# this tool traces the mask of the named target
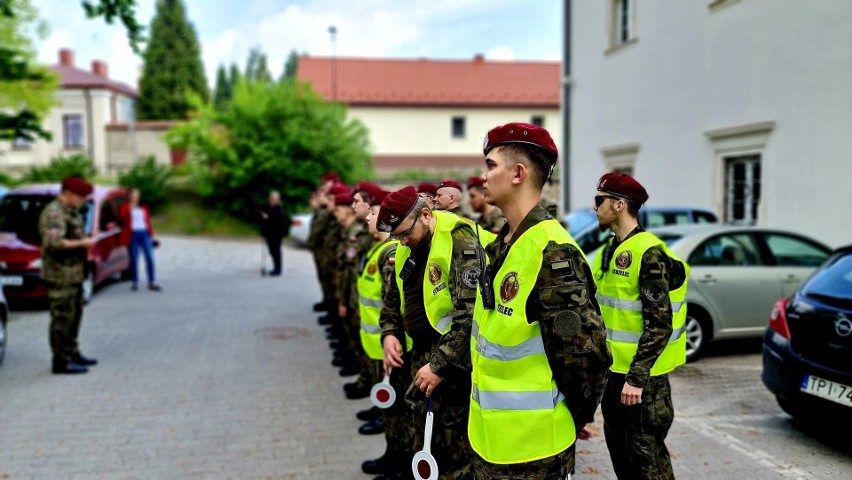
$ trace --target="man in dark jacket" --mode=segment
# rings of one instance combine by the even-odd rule
[[[282,266],[282,262],[281,243],[284,235],[285,225],[285,213],[280,203],[280,194],[276,190],[269,193],[269,204],[262,207],[260,215],[262,219],[261,224],[261,234],[266,241],[271,256],[273,260],[273,270],[267,273],[272,276],[277,276],[281,274]]]

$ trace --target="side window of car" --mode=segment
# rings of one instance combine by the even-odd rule
[[[792,266],[813,267],[821,265],[828,256],[828,252],[818,246],[799,238],[781,234],[766,234],[764,238],[769,249],[775,259],[776,264],[782,266]]]
[[[87,200],[85,204],[81,207],[80,212],[83,217],[84,223],[84,235],[90,235],[93,233],[94,223],[94,208],[92,200]]]
[[[109,224],[115,222],[116,220],[111,203],[112,202],[105,201],[101,204],[99,224],[99,228],[102,232],[108,230]]]
[[[693,212],[695,222],[696,224],[717,223],[717,218],[712,214],[706,212],[697,211]]]
[[[747,234],[733,234],[729,235],[719,235],[708,240],[695,249],[688,259],[688,263],[692,266],[752,266],[760,264],[757,247],[751,236]]]

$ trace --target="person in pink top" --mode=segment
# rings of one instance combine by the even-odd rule
[[[140,194],[138,189],[133,188],[128,191],[128,202],[122,205],[119,210],[119,217],[122,228],[120,235],[120,243],[129,247],[131,278],[132,282],[131,289],[135,291],[138,287],[138,274],[137,261],[139,250],[143,252],[145,259],[149,291],[160,291],[161,287],[156,283],[153,248],[159,244],[155,237],[147,207],[140,203]]]

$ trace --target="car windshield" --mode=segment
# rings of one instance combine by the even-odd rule
[[[0,231],[16,233],[19,239],[36,243],[40,243],[40,235],[38,229],[39,217],[41,212],[48,203],[52,201],[53,197],[41,195],[6,195],[0,202]]]
[[[569,231],[572,237],[576,237],[590,225],[597,222],[597,216],[592,210],[577,210],[569,213],[565,218],[568,223]]]
[[[805,294],[809,296],[831,301],[841,301],[849,305],[852,301],[852,254],[846,254],[829,263],[826,267],[816,273],[805,289]]]
[[[671,247],[679,241],[682,237],[681,235],[673,234],[657,234],[657,237],[661,240],[665,242],[668,247]]]

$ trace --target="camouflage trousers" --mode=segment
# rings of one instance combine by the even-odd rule
[[[617,477],[621,479],[674,479],[670,456],[664,442],[674,418],[674,412],[668,375],[652,376],[642,393],[642,401],[640,405],[627,406],[621,403],[621,395],[626,375],[610,372],[609,379],[601,404],[606,441]]]
[[[343,329],[346,336],[345,340],[355,356],[359,369],[359,374],[356,382],[359,388],[369,388],[374,384],[377,371],[373,361],[366,354],[361,343],[360,330],[360,313],[357,307],[349,307],[350,315],[342,320]]]
[[[403,355],[405,367],[391,369],[390,383],[397,395],[394,404],[387,408],[382,410],[382,415],[384,422],[384,434],[388,446],[388,450],[394,453],[404,465],[400,465],[404,469],[410,468],[406,461],[410,461],[413,451],[413,441],[411,425],[412,421],[412,415],[410,407],[405,403],[404,394],[411,382],[410,373],[408,368],[409,356]],[[375,366],[375,383],[382,381],[384,374],[381,361],[371,361]]]
[[[468,440],[468,424],[470,401],[470,389],[469,376],[466,381],[461,382],[451,379],[444,379],[432,393],[433,426],[431,452],[437,462],[440,480],[467,480],[473,478],[473,453]],[[417,371],[429,361],[432,352],[412,350],[411,373],[411,381],[406,392],[406,401],[411,408],[412,420],[413,452],[423,450],[425,436],[425,424],[429,407],[429,400],[416,386],[413,380]]]
[[[78,338],[83,309],[82,284],[63,285],[51,284],[48,287],[48,298],[50,307],[51,319],[49,330],[49,339],[54,361],[59,362],[68,362],[79,353],[78,344]]]
[[[539,460],[525,463],[503,465],[489,463],[474,453],[474,472],[476,480],[520,480],[524,479],[539,480],[561,480],[570,479],[569,474],[573,471],[575,462],[575,444],[572,444],[568,449],[556,455]]]

